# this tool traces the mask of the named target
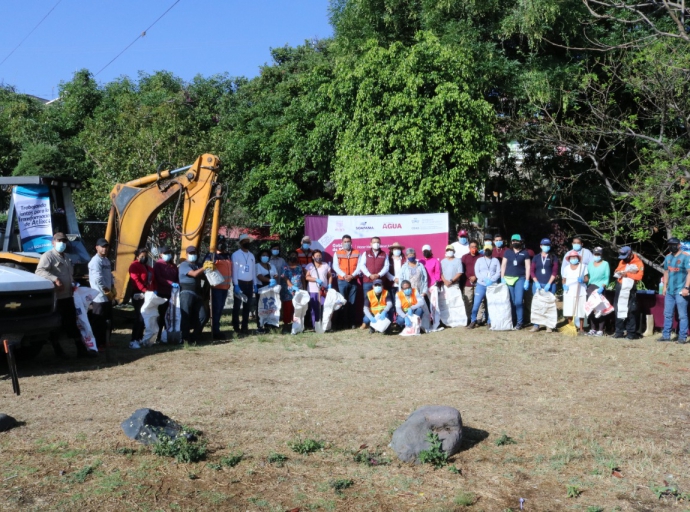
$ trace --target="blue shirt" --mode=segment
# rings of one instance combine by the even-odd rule
[[[525,261],[530,259],[529,253],[525,248],[516,253],[511,247],[504,253],[503,259],[507,261],[505,275],[509,277],[528,277],[525,268]]]
[[[678,255],[668,254],[664,261],[664,270],[668,272],[668,281],[666,284],[666,294],[678,295],[683,288],[684,288],[688,272],[690,268],[690,254],[681,251]]]

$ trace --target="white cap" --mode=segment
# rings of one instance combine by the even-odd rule
[[[431,246],[427,244],[422,247],[422,251],[431,251]]]
[[[247,239],[250,239],[250,236],[248,234],[244,233],[242,233],[241,235],[240,233],[239,240],[240,242]]]

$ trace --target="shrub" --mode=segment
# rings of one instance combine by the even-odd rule
[[[430,444],[430,448],[428,450],[424,450],[420,452],[418,457],[420,462],[424,464],[430,464],[437,468],[445,466],[448,461],[448,456],[442,448],[442,442],[437,433],[429,432],[427,435],[427,440]]]

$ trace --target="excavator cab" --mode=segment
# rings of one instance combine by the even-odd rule
[[[19,177],[0,177],[0,265],[13,267],[33,272],[42,254],[51,248],[52,233],[64,232],[69,240],[66,252],[74,267],[75,277],[88,275],[87,266],[90,258],[81,236],[73,201],[72,192],[80,187],[80,182],[71,178],[40,176],[23,176]]]

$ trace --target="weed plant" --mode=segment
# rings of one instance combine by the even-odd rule
[[[421,451],[418,456],[420,462],[424,464],[431,464],[437,469],[445,466],[448,462],[448,456],[442,447],[442,442],[436,432],[428,432],[426,438],[430,445],[429,449]]]

